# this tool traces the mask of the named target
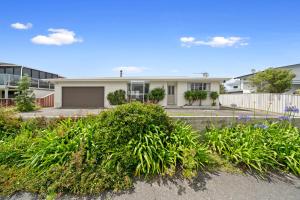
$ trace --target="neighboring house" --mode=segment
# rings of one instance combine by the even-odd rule
[[[109,77],[105,78],[74,79],[59,79],[51,80],[55,85],[55,95],[54,106],[57,108],[77,108],[100,107],[111,107],[107,99],[108,93],[121,89],[125,91],[127,96],[128,100],[134,100],[145,101],[147,95],[153,88],[164,88],[166,92],[166,97],[159,103],[163,106],[168,107],[182,107],[188,103],[184,97],[184,92],[188,90],[205,90],[209,92],[214,91],[219,92],[220,84],[221,83],[229,79],[225,78],[192,77]],[[208,94],[207,100],[202,102],[203,106],[209,106],[213,103]],[[199,105],[198,101],[193,105]]]
[[[225,84],[230,86],[227,88],[227,93],[252,93],[256,92],[256,88],[252,86],[250,81],[249,78],[255,74],[257,73],[256,71],[256,73],[246,74],[248,75],[239,76],[234,78],[235,81],[230,80],[229,82]],[[294,72],[296,76],[292,81],[292,88],[288,91],[285,93],[290,94],[296,92],[294,91],[300,88],[300,64],[293,64],[295,65],[290,65],[278,67],[273,67],[276,69],[288,69],[292,70],[293,74]],[[231,85],[235,87],[237,88],[232,88],[230,87]]]
[[[59,75],[39,70],[36,70],[31,68],[9,63],[1,63],[0,61],[0,99],[7,99],[14,98],[15,96],[15,92],[17,88],[18,81],[20,80],[22,76],[26,76],[30,77],[31,81],[31,87],[36,95],[36,97],[40,97],[44,96],[48,94],[54,90],[54,85],[47,80],[48,79],[62,78]]]

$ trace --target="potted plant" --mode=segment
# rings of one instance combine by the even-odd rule
[[[197,90],[195,95],[196,95],[196,99],[199,100],[199,106],[202,106],[202,100],[205,100],[207,97],[207,91]]]
[[[216,91],[210,93],[210,98],[213,100],[212,105],[212,106],[216,106],[216,101],[215,103],[216,100],[219,96],[218,92],[214,92]]]

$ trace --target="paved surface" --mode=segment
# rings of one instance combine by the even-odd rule
[[[293,177],[278,177],[280,176],[273,177],[268,180],[257,179],[252,176],[228,174],[229,173],[219,173],[221,174],[205,175],[207,176],[200,175],[194,180],[190,181],[177,179],[171,180],[164,180],[160,179],[152,182],[147,182],[137,181],[133,190],[122,193],[113,193],[111,192],[103,193],[93,197],[86,197],[64,196],[58,198],[60,199],[99,199],[103,200],[107,199],[116,200],[163,200],[167,199],[174,200],[179,200],[183,199],[190,200],[246,200],[300,200],[300,179]],[[19,200],[27,200],[38,199],[37,195],[33,195],[28,193],[18,193],[9,198],[4,198],[2,199]]]
[[[228,116],[232,117],[234,113],[235,116],[242,115],[248,115],[253,116],[254,114],[257,116],[266,116],[267,112],[261,112],[257,111],[254,113],[253,111],[239,110],[233,111],[228,109],[212,110],[190,109],[180,108],[182,109],[166,109],[169,115],[174,116]],[[32,112],[22,113],[19,115],[25,118],[40,117],[45,116],[43,117],[53,118],[61,116],[66,116],[64,117],[73,116],[85,116],[89,114],[97,114],[104,110],[105,109],[62,109],[48,108],[44,108],[37,111]],[[276,115],[274,114],[268,114],[269,115]]]

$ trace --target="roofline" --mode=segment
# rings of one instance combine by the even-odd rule
[[[216,78],[210,77],[163,77],[97,77],[95,78],[64,78],[52,79],[48,79],[49,81],[53,83],[70,82],[88,82],[107,81],[113,81],[117,82],[124,81],[144,81],[142,80],[149,81],[163,81],[161,80],[168,81],[205,81],[203,80],[211,81],[215,81],[222,82],[230,79],[231,78],[214,77]]]
[[[278,69],[281,68],[294,67],[294,66],[299,65],[300,67],[300,63],[296,64],[293,64],[284,66],[274,67],[269,67],[265,69],[272,68]],[[240,76],[236,77],[234,77],[234,79],[238,79],[249,76],[253,75],[259,72],[254,72],[256,73],[252,73]],[[263,69],[262,71],[264,71]]]

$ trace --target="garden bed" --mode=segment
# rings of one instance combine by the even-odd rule
[[[119,106],[115,108],[104,111],[97,115],[74,119],[70,118],[61,118],[50,120],[43,118],[37,118],[24,121],[15,117],[10,112],[0,111],[0,195],[9,195],[19,191],[27,191],[55,198],[59,193],[76,194],[94,194],[107,190],[123,190],[133,187],[133,181],[136,177],[149,180],[154,177],[161,176],[171,177],[176,174],[183,178],[191,179],[200,172],[215,170],[216,165],[231,165],[263,175],[272,170],[282,171],[300,175],[300,140],[299,129],[293,126],[293,118],[290,112],[279,120],[258,122],[244,116],[231,123],[229,127],[211,128],[203,132],[204,138],[189,125],[170,119],[162,107],[152,104],[142,104],[137,102]]]

